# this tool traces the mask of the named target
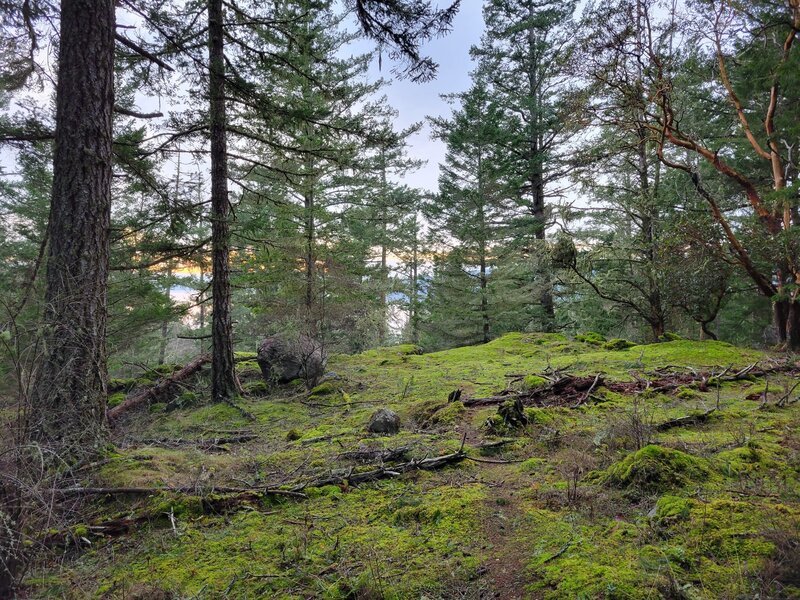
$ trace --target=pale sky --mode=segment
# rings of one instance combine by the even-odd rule
[[[392,63],[384,58],[381,72],[376,60],[369,73],[376,78],[382,76],[392,82],[383,90],[393,108],[399,112],[396,128],[400,129],[419,121],[425,121],[427,116],[441,116],[450,114],[451,108],[439,95],[468,90],[470,83],[469,73],[473,68],[469,55],[470,47],[478,43],[483,32],[482,0],[462,0],[462,5],[455,19],[451,33],[443,38],[433,40],[424,47],[424,54],[433,58],[439,65],[438,77],[426,84],[394,79],[391,73]],[[418,171],[406,177],[403,182],[409,185],[434,191],[438,188],[438,165],[444,159],[445,149],[443,142],[430,139],[430,128],[426,125],[419,133],[410,139],[409,153],[412,157],[428,160],[427,164]],[[364,41],[363,49],[367,49],[372,42]]]

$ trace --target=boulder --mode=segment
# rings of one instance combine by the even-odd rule
[[[319,343],[307,336],[302,335],[293,339],[283,335],[274,335],[264,339],[258,346],[257,361],[264,377],[269,382],[286,383],[299,378],[304,380],[308,386],[314,387],[324,373],[325,357]]]
[[[400,418],[398,414],[391,410],[384,408],[380,408],[371,417],[368,426],[368,431],[372,433],[387,434],[397,434],[400,428]]]

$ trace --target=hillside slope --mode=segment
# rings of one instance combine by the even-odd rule
[[[325,381],[309,394],[300,384],[267,389],[251,356],[239,355],[240,378],[247,393],[239,407],[204,404],[206,387],[202,376],[169,404],[156,404],[118,424],[117,450],[83,484],[97,488],[145,488],[88,495],[81,516],[28,579],[31,597],[172,598],[737,598],[800,597],[800,405],[791,391],[798,369],[776,357],[718,342],[677,341],[634,347],[588,335],[574,342],[556,334],[509,334],[488,344],[422,355],[411,345],[331,358]],[[365,431],[371,413],[385,406],[401,415],[401,431],[394,436],[375,436]],[[114,384],[123,390],[149,384],[142,379]],[[148,487],[181,490],[147,493]],[[447,400],[458,389],[459,401]]]

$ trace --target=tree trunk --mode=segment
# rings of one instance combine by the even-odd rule
[[[773,302],[773,310],[775,326],[778,334],[780,345],[787,350],[796,350],[800,349],[800,303],[786,300]]]
[[[212,397],[215,402],[232,400],[237,392],[233,352],[229,252],[230,235],[229,228],[228,167],[227,163],[224,48],[222,0],[209,0],[208,9],[210,75],[209,80],[210,114],[211,165],[212,255]]]
[[[411,341],[416,345],[419,341],[419,315],[418,292],[418,230],[417,217],[415,213],[414,222],[414,236],[412,252],[411,279],[410,319],[411,331]]]
[[[111,182],[112,178],[112,127],[115,15],[112,0],[61,0],[60,39],[56,112],[55,146],[44,322],[45,326],[43,356],[32,392],[27,425],[31,438],[54,450],[66,459],[87,456],[101,449],[106,439],[105,406],[107,387],[106,334]]]
[[[169,326],[170,321],[166,319],[162,322],[161,329],[161,335],[159,351],[158,364],[160,365],[164,364],[166,356],[166,350],[168,343]],[[172,265],[170,260],[167,264],[167,279],[166,292],[167,298],[171,299],[171,291],[172,287],[171,283],[172,273]]]
[[[306,252],[305,261],[305,306],[307,329],[307,333],[310,337],[315,338],[317,334],[317,320],[315,314],[315,280],[316,276],[315,269],[316,258],[315,253],[316,232],[314,210],[315,210],[314,199],[314,191],[309,189],[305,192],[304,196]]]
[[[387,335],[387,323],[388,319],[387,304],[388,273],[387,264],[387,220],[386,211],[388,210],[387,201],[387,184],[385,151],[382,147],[381,152],[381,190],[380,209],[381,231],[381,239],[380,243],[381,249],[380,283],[379,298],[380,308],[379,317],[380,321],[378,330],[379,342],[382,346],[386,341]]]
[[[481,304],[482,328],[482,339],[483,343],[487,343],[491,340],[489,336],[490,330],[490,320],[488,312],[487,283],[487,274],[485,250],[482,246],[481,250],[480,263],[480,276]]]
[[[550,332],[554,330],[555,322],[553,291],[549,265],[545,264],[546,212],[543,154],[541,139],[541,122],[539,113],[541,105],[541,83],[539,79],[539,70],[541,66],[536,58],[532,58],[538,56],[537,42],[535,29],[536,15],[536,4],[530,1],[528,8],[530,23],[528,30],[528,52],[531,58],[528,73],[528,93],[532,103],[530,118],[529,160],[530,170],[528,175],[532,198],[531,209],[535,224],[534,234],[539,246],[540,260],[536,274],[538,291],[538,302],[542,309],[543,317],[541,323],[541,331]]]
[[[715,333],[709,329],[709,325],[714,321],[700,321],[701,331],[700,339],[703,340],[709,339],[712,340],[716,340],[718,339]]]

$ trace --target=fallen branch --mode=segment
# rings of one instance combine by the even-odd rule
[[[291,489],[297,492],[309,487],[320,487],[328,485],[340,485],[346,483],[353,486],[365,483],[398,476],[405,473],[417,470],[436,470],[452,464],[456,464],[467,458],[464,448],[466,437],[465,433],[458,451],[450,454],[418,460],[413,459],[405,463],[398,464],[388,468],[381,466],[369,471],[359,472],[350,469],[345,473],[309,481],[297,485]]]
[[[660,431],[664,431],[675,427],[679,427],[692,424],[702,423],[708,420],[709,416],[717,410],[716,408],[711,408],[703,413],[683,416],[666,421],[655,425],[655,430]]]
[[[199,439],[185,439],[179,438],[175,439],[163,438],[135,440],[121,444],[124,446],[141,446],[176,447],[196,447],[202,449],[208,449],[230,444],[244,443],[255,439],[259,436],[253,433],[249,433],[230,437],[222,437]]]
[[[594,380],[588,390],[584,395],[578,402],[570,408],[577,408],[583,404],[586,400],[592,396],[592,393],[597,386],[599,382],[601,382],[602,373],[600,371],[596,376]]]
[[[220,487],[214,486],[207,488],[199,488],[195,486],[181,486],[179,487],[73,487],[50,490],[54,495],[73,496],[116,495],[153,495],[163,493],[174,493],[201,497],[212,493],[221,494],[254,494],[266,496],[283,496],[304,499],[308,496],[300,491],[281,489],[252,487],[248,488],[240,487]]]
[[[371,461],[378,460],[381,462],[393,462],[403,458],[407,455],[410,450],[410,446],[403,446],[398,448],[390,449],[364,450],[350,451],[343,452],[338,455],[336,459],[343,459],[359,461]]]
[[[242,417],[249,421],[253,422],[257,420],[256,416],[252,413],[233,401],[229,399],[225,399],[224,403],[231,407],[241,414]]]
[[[176,386],[196,373],[206,364],[210,362],[211,358],[209,354],[204,354],[197,357],[169,376],[161,380],[151,387],[136,392],[130,395],[119,405],[107,411],[108,421],[113,424],[123,414],[144,404],[148,404],[172,393]]]

